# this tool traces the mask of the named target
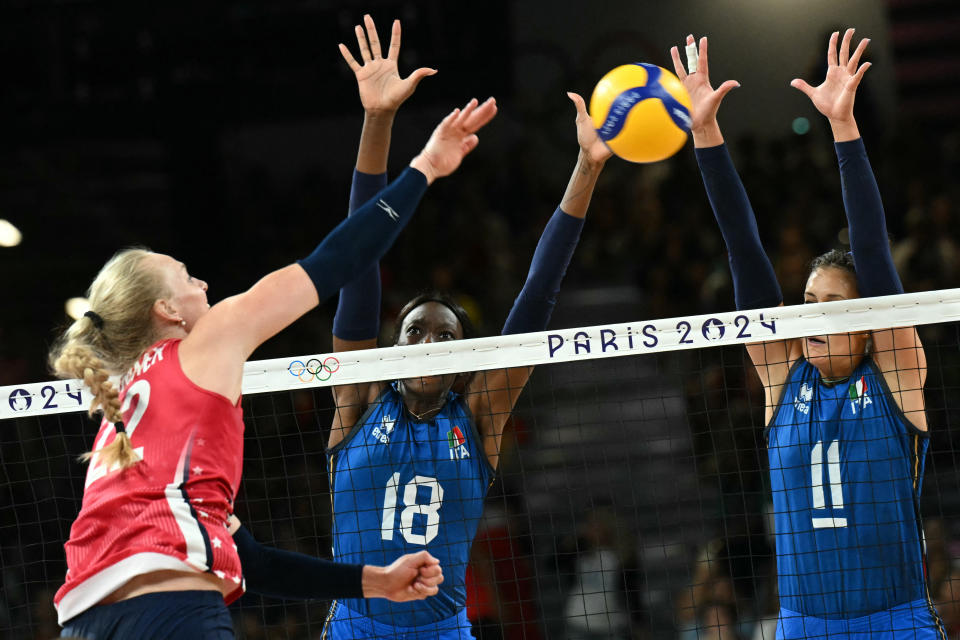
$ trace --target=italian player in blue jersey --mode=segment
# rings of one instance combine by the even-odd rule
[[[334,388],[337,411],[329,440],[328,458],[334,514],[333,535],[335,559],[344,562],[382,561],[424,548],[440,560],[445,576],[438,594],[417,604],[351,599],[334,602],[324,637],[340,640],[362,638],[454,639],[473,638],[465,609],[465,571],[488,489],[495,476],[504,426],[533,369],[526,367],[475,374],[454,392],[455,376],[435,376]],[[580,95],[569,94],[577,109],[577,133],[581,151],[563,201],[547,224],[534,255],[530,272],[502,330],[506,334],[543,330],[548,322],[563,276],[578,240],[596,180],[610,153],[596,135]],[[343,44],[340,49],[357,78],[365,116],[351,195],[351,210],[373,196],[384,185],[392,121],[398,108],[431,69],[419,69],[406,78],[399,77],[397,67],[401,31],[395,21],[387,57],[383,57],[374,21],[365,15],[365,28],[356,27],[362,62],[358,62]],[[381,286],[376,265],[342,288],[333,330],[335,351],[376,348],[378,344]],[[398,314],[395,344],[403,345],[453,340],[471,336],[470,321],[463,309],[443,296],[426,295],[414,299]]]
[[[922,393],[927,371],[923,348],[913,326],[867,332],[853,332],[753,344],[746,347],[765,389],[768,454],[774,507],[780,610],[776,636],[783,639],[842,638],[945,638],[926,589],[919,498],[929,434]],[[852,113],[856,90],[870,63],[859,63],[869,40],[865,39],[851,52],[853,29],[833,33],[828,44],[828,71],[822,84],[814,87],[799,79],[792,82],[830,122],[839,163],[852,252],[832,251],[814,260],[803,294],[808,303],[903,293],[903,288],[892,262],[880,194]],[[691,95],[695,151],[712,208],[726,242],[738,310],[782,305],[782,296],[772,266],[760,242],[754,213],[727,151],[715,116],[721,100],[737,83],[729,80],[713,90],[709,77],[706,37],[701,39],[689,73],[683,69],[676,46],[671,50],[676,71]]]

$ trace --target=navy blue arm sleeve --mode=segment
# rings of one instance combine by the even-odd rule
[[[338,304],[333,324],[333,333],[337,338],[354,341],[373,339],[378,337],[381,300],[381,284],[378,260],[354,279],[341,288]],[[367,174],[354,170],[351,188],[349,210],[351,214],[387,186],[387,173]]]
[[[412,216],[427,187],[426,177],[420,171],[407,167],[399,177],[337,226],[309,256],[298,261],[314,283],[320,300],[324,300],[383,256]]]
[[[727,247],[737,310],[776,306],[782,302],[782,294],[771,263],[761,243],[754,213],[745,190],[725,145],[695,149],[696,156],[710,203]]]
[[[835,144],[840,169],[844,204],[848,221],[850,242],[855,265],[858,288],[861,296],[868,297],[903,293],[904,289],[894,266],[886,227],[884,211],[877,183],[871,168],[862,139]]]
[[[248,592],[279,598],[303,600],[316,599],[362,598],[362,565],[339,563],[293,552],[285,551],[261,545],[245,527],[241,526],[232,536],[236,544]]]
[[[558,207],[547,224],[537,245],[525,283],[509,314],[502,331],[503,335],[540,331],[545,329],[552,313],[560,288],[561,283],[578,242],[585,219],[572,216],[564,212]]]

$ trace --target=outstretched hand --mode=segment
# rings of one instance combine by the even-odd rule
[[[816,109],[833,123],[845,123],[854,121],[853,108],[857,89],[867,69],[872,65],[869,61],[859,65],[860,59],[870,40],[866,38],[862,39],[854,52],[850,55],[850,45],[855,30],[851,28],[845,32],[838,53],[837,46],[839,32],[832,33],[828,46],[827,59],[828,65],[826,77],[819,86],[814,87],[801,79],[793,79],[790,85],[801,91],[810,98]]]
[[[695,71],[689,73],[682,63],[677,46],[670,49],[676,75],[680,79],[690,96],[692,104],[691,115],[692,122],[691,129],[695,135],[701,130],[716,123],[717,114],[720,104],[727,93],[733,89],[740,86],[738,82],[733,80],[724,81],[716,90],[712,87],[709,75],[708,52],[708,37],[701,37],[699,41],[697,55],[694,61]],[[693,35],[688,35],[686,42],[688,46],[693,45],[696,41]]]
[[[400,78],[397,61],[399,56],[401,37],[400,20],[394,20],[387,58],[383,58],[380,42],[375,25],[370,15],[364,15],[365,33],[362,25],[355,25],[355,31],[363,64],[358,63],[346,45],[339,43],[339,49],[344,59],[356,76],[361,102],[366,112],[372,114],[396,111],[404,101],[412,95],[420,81],[425,77],[435,74],[437,70],[424,67],[416,69],[406,78]]]
[[[568,92],[568,96],[574,104],[577,112],[576,120],[577,140],[582,151],[590,161],[601,164],[611,157],[612,152],[599,136],[591,118],[587,111],[584,99],[579,94]]]
[[[481,104],[474,98],[462,109],[456,109],[446,116],[436,128],[420,154],[411,161],[410,166],[424,173],[429,184],[439,177],[450,175],[458,168],[463,158],[475,148],[479,142],[476,132],[488,123],[498,113],[495,99],[491,97]]]
[[[397,602],[420,600],[438,593],[438,585],[443,582],[443,574],[438,560],[425,550],[416,553],[403,555],[387,567],[377,568],[375,573],[368,574],[367,569],[374,569],[369,566],[365,567],[363,582],[364,597],[382,597]]]

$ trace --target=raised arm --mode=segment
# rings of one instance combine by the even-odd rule
[[[420,80],[437,72],[428,68],[417,69],[406,78],[400,78],[397,64],[401,42],[401,26],[399,20],[394,20],[387,58],[383,57],[378,34],[372,17],[364,15],[366,30],[358,24],[355,28],[362,64],[356,60],[344,43],[339,45],[340,51],[356,78],[364,117],[356,164],[352,179],[349,208],[350,214],[378,193],[387,183],[387,167],[393,122],[397,111],[403,102],[413,94]],[[375,348],[379,331],[381,292],[379,261],[375,262],[341,289],[333,327],[333,351],[346,351]],[[342,439],[345,429],[349,429],[379,392],[383,384],[366,383],[334,387],[333,392],[337,409],[328,445],[333,446]]]
[[[574,93],[567,93],[576,108],[577,141],[580,147],[578,158],[561,203],[548,222],[537,245],[526,280],[509,314],[502,331],[504,335],[545,330],[551,316],[565,272],[578,242],[596,182],[611,152],[598,137],[581,96]],[[477,423],[488,459],[495,469],[498,464],[500,447],[504,426],[532,371],[532,366],[483,372],[474,376],[467,391],[467,400]]]
[[[474,99],[463,109],[455,109],[436,128],[424,148],[396,180],[334,229],[311,254],[297,263],[269,274],[245,293],[226,299],[214,307],[199,320],[181,346],[181,358],[184,371],[195,383],[235,401],[240,395],[242,365],[257,346],[293,322],[383,255],[410,218],[426,187],[436,179],[451,174],[478,143],[476,132],[495,116],[496,106],[492,99],[479,106]]]
[[[794,79],[790,84],[807,95],[817,110],[828,119],[833,135],[840,168],[843,198],[856,273],[859,294],[865,298],[903,293],[904,289],[893,263],[883,207],[878,186],[864,147],[854,115],[856,92],[871,62],[859,63],[870,39],[862,39],[851,55],[850,49],[854,31],[851,27],[845,32],[840,42],[839,32],[832,33],[828,45],[828,69],[824,82],[815,88],[801,79]],[[927,428],[922,389],[926,379],[926,359],[919,337],[913,327],[873,331],[873,357],[899,405],[912,423],[923,429]]]
[[[740,84],[730,79],[713,90],[709,75],[708,39],[701,37],[698,44],[691,34],[687,39],[687,47],[698,46],[688,58],[691,65],[690,71],[684,69],[677,46],[670,49],[675,70],[692,98],[692,130],[696,156],[710,204],[727,247],[737,309],[750,309],[776,306],[782,303],[782,294],[771,263],[761,243],[755,215],[744,187],[725,145],[717,119],[717,112],[725,95]],[[780,386],[785,382],[791,362],[799,355],[799,343],[780,340],[746,346],[766,391],[768,413],[779,394]]]

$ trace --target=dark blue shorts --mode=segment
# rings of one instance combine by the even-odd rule
[[[235,640],[231,617],[220,592],[199,590],[150,593],[111,604],[95,606],[66,622],[60,637],[81,638],[85,640],[125,640],[129,639],[148,640]]]
[[[826,619],[809,616],[784,609],[780,610],[776,634],[777,640],[822,640],[831,639],[854,640],[946,640],[941,623],[932,606],[926,600],[922,599],[900,605],[887,610],[861,617],[845,619]]]
[[[465,609],[461,609],[459,614],[435,623],[414,627],[402,627],[389,625],[375,621],[349,609],[338,602],[334,601],[321,640],[473,640],[470,622],[467,617]]]

